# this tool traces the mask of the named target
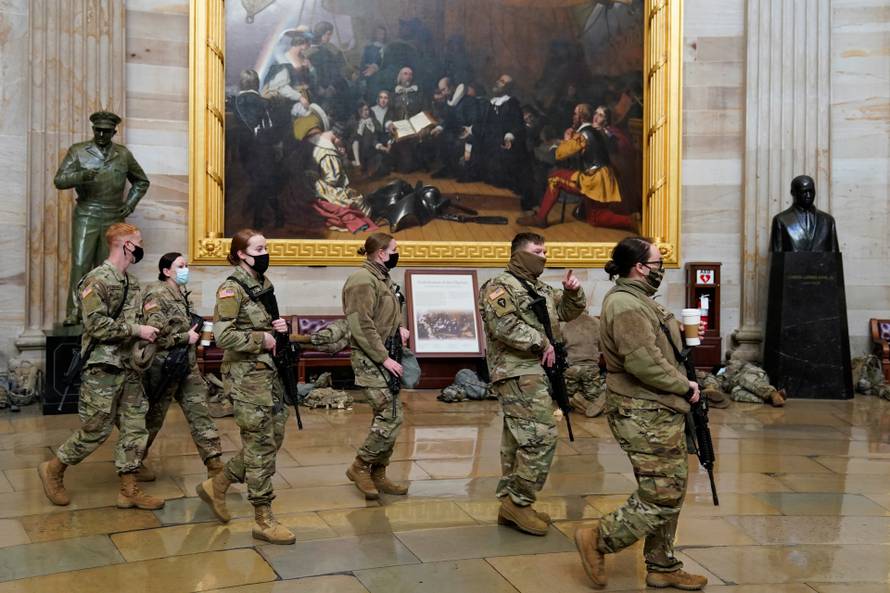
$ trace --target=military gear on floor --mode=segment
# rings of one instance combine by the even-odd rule
[[[156,481],[157,477],[154,471],[148,466],[143,462],[135,473],[137,482],[151,482]]]
[[[339,352],[349,346],[350,335],[347,319],[337,319],[325,327],[315,332],[309,337],[311,343],[315,349],[322,352],[334,354]]]
[[[375,487],[379,493],[394,495],[403,495],[407,494],[409,488],[407,485],[393,482],[386,476],[386,465],[373,464],[371,470],[371,478]]]
[[[656,588],[665,588],[670,587],[682,590],[690,591],[701,590],[708,583],[707,578],[703,576],[690,574],[681,569],[671,572],[648,572],[646,578],[646,586]]]
[[[489,384],[482,381],[475,372],[469,369],[460,369],[455,376],[454,383],[442,389],[442,392],[437,396],[437,400],[449,403],[470,400],[477,401],[487,399],[496,399],[489,391]]]
[[[11,405],[19,407],[29,405],[37,400],[38,396],[43,392],[43,371],[30,361],[22,361],[19,365],[12,369],[11,373],[12,377],[11,385],[8,394],[8,400]]]
[[[161,499],[147,494],[138,487],[135,473],[125,473],[120,475],[120,489],[117,500],[116,506],[119,508],[137,508],[145,510],[157,510],[164,507],[165,501]]]
[[[67,466],[54,456],[51,460],[40,463],[38,467],[38,472],[46,497],[54,504],[60,506],[67,506],[70,502],[70,498],[64,486],[63,479]]]
[[[607,577],[605,563],[605,554],[598,549],[599,541],[599,523],[597,522],[594,526],[589,528],[583,527],[576,529],[574,536],[575,544],[581,558],[583,567],[585,572],[592,582],[594,587],[598,589],[605,588],[607,584]]]
[[[227,523],[231,520],[231,516],[227,508],[225,499],[226,493],[231,483],[223,471],[208,479],[199,484],[196,488],[196,492],[201,499],[211,507],[211,509],[218,520],[223,523]]]
[[[352,465],[347,469],[346,474],[349,480],[353,482],[366,499],[373,500],[379,498],[379,493],[371,477],[372,464],[366,462],[357,456]]]
[[[0,409],[4,409],[9,407],[9,391],[7,385],[5,381],[0,381]]]
[[[503,525],[510,525],[523,532],[538,536],[546,535],[548,528],[548,524],[538,516],[531,505],[519,506],[509,497],[504,497],[501,504],[498,515],[498,524]]]
[[[890,384],[885,380],[880,359],[874,355],[866,355],[868,356],[854,358],[852,361],[853,381],[854,388],[857,393],[868,395],[875,395],[890,400]]]
[[[353,405],[353,399],[349,394],[342,390],[334,389],[330,387],[313,388],[301,401],[301,405],[310,408],[339,409],[351,409]]]
[[[275,520],[272,513],[270,505],[260,505],[255,507],[255,519],[256,523],[252,531],[253,537],[277,545],[286,545],[295,543],[295,535],[288,529]]]

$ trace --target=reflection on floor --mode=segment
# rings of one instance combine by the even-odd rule
[[[290,425],[279,459],[274,511],[298,536],[295,546],[261,545],[250,537],[251,509],[240,486],[229,498],[234,521],[222,527],[193,493],[203,471],[180,412],[174,409],[149,458],[160,479],[145,489],[170,500],[157,512],[113,509],[116,485],[109,442],[84,464],[69,469],[65,477],[74,501],[69,508],[52,507],[44,498],[35,469],[79,422],[75,416],[41,417],[33,406],[18,416],[3,412],[0,423],[0,593],[112,593],[222,591],[229,593],[585,592],[590,590],[571,541],[572,530],[616,507],[633,488],[631,469],[602,419],[574,418],[576,442],[561,439],[556,462],[538,507],[557,519],[546,538],[532,537],[496,525],[497,502],[492,497],[499,470],[500,421],[497,402],[438,403],[431,392],[406,393],[407,419],[394,455],[393,474],[412,483],[409,496],[366,503],[343,474],[370,422],[369,407],[359,404],[353,411],[303,412],[305,431]],[[863,396],[851,402],[792,400],[784,410],[741,403],[712,413],[721,506],[712,506],[706,476],[692,460],[690,486],[678,534],[678,551],[688,569],[709,576],[708,590],[729,593],[871,593],[887,592],[890,534],[890,403]],[[644,575],[639,545],[608,558],[611,591],[643,591]],[[240,439],[231,417],[220,422],[227,457]]]

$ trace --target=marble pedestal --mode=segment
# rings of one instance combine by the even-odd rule
[[[776,387],[785,389],[789,397],[828,399],[852,399],[853,393],[850,351],[842,257],[840,253],[813,252],[788,252],[771,254],[767,316],[764,349],[764,366],[772,382]]]

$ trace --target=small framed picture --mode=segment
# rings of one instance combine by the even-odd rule
[[[416,355],[421,358],[458,356],[465,357],[481,357],[483,353],[481,320],[477,306],[478,290],[476,272],[472,270],[464,271],[441,271],[407,270],[405,276],[409,329],[411,333],[411,346]]]

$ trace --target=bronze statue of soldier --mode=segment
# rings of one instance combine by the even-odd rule
[[[149,187],[149,180],[129,150],[124,146],[111,141],[121,120],[116,114],[106,111],[97,111],[90,116],[94,134],[93,140],[74,144],[69,149],[54,178],[54,186],[60,190],[75,188],[76,200],[72,221],[71,244],[72,261],[69,280],[65,325],[75,325],[80,321],[74,293],[82,277],[108,257],[107,245],[104,235],[106,230],[111,224],[122,221],[132,213]],[[124,200],[124,191],[127,180],[132,185]]]

